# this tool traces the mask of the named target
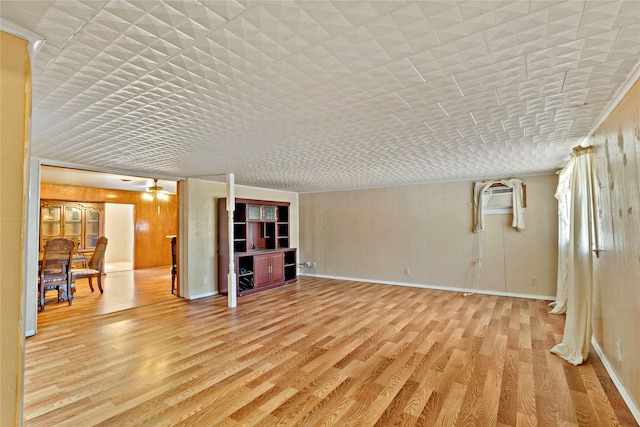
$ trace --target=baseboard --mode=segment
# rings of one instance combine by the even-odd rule
[[[35,330],[28,330],[26,331],[25,332],[25,337],[30,337],[35,335],[36,334]]]
[[[186,299],[190,300],[194,300],[212,296],[216,295],[219,293],[216,291],[211,291],[213,292],[209,292],[195,295],[190,296],[187,298]]]
[[[622,383],[599,345],[593,336],[591,342],[591,343],[595,351],[598,355],[611,379],[614,383],[635,419],[638,424],[640,424],[640,411]]]
[[[397,282],[377,280],[357,278],[312,274],[304,274],[297,277],[314,277],[341,280],[355,281],[380,284],[422,288],[458,292],[465,294],[471,294],[475,293],[479,294],[512,297],[542,300],[555,300],[555,296],[549,296],[530,294],[513,293],[479,289],[478,290],[467,288],[452,287],[404,282]]]

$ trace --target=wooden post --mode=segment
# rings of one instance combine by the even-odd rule
[[[237,307],[237,298],[236,279],[235,268],[234,245],[234,225],[233,223],[235,207],[235,198],[234,177],[234,173],[227,173],[227,197],[228,231],[229,241],[228,243],[229,251],[228,292],[228,307]]]

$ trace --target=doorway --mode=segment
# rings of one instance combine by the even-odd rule
[[[109,237],[109,249],[105,255],[105,273],[134,270],[134,204],[128,204],[105,203],[105,235]]]
[[[34,198],[30,199],[30,224],[39,224],[41,200],[78,201],[82,203],[101,203],[104,221],[100,233],[109,239],[105,260],[105,293],[91,292],[86,278],[76,281],[76,290],[73,305],[50,303],[44,312],[37,311],[37,292],[26,292],[27,311],[25,320],[27,335],[34,335],[40,326],[82,317],[101,315],[138,306],[155,303],[176,298],[171,292],[171,249],[167,235],[177,235],[178,221],[177,182],[166,179],[159,182],[146,178],[44,165],[38,159],[34,159],[30,184]],[[39,235],[39,227],[35,226],[30,240],[33,256],[33,277],[29,282],[37,284]],[[166,197],[159,201],[151,202],[142,197],[151,183],[159,183]]]

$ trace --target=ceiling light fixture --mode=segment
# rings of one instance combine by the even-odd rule
[[[143,199],[151,201],[155,199],[160,200],[167,200],[168,196],[161,186],[158,186],[157,179],[154,179],[154,185],[145,188],[145,192],[143,195]]]

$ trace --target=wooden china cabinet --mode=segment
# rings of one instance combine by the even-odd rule
[[[230,253],[234,257],[236,280],[236,290],[238,296],[261,291],[294,282],[297,276],[297,265],[296,248],[289,248],[289,203],[271,201],[240,199],[235,199],[233,248],[229,249],[229,238],[226,205],[226,198],[218,199],[218,289],[220,293],[227,294],[229,285],[227,276]]]
[[[65,238],[77,241],[79,253],[88,253],[94,250],[98,238],[104,234],[104,203],[69,202],[50,200],[42,200],[40,211],[40,250],[42,251],[47,241],[56,238]]]

